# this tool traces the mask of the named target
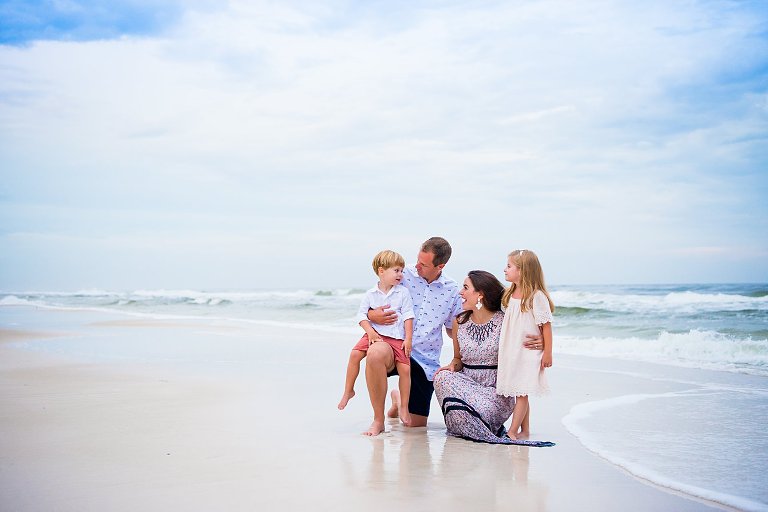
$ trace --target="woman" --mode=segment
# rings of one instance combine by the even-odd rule
[[[499,339],[504,314],[501,310],[501,300],[505,287],[489,272],[475,270],[470,272],[464,282],[460,295],[463,301],[463,311],[454,319],[452,332],[454,349],[454,357],[450,364],[439,369],[434,379],[435,393],[442,409],[449,434],[481,442],[508,444],[528,444],[524,441],[514,441],[507,437],[504,422],[510,418],[515,404],[514,398],[496,395],[496,383]],[[522,430],[526,430],[527,418],[523,421]]]

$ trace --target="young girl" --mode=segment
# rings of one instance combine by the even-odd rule
[[[511,282],[502,299],[502,304],[506,309],[502,327],[499,351],[497,394],[516,397],[512,420],[508,433],[510,438],[515,439],[529,436],[528,419],[528,394],[543,394],[549,391],[544,373],[544,369],[552,366],[552,316],[554,305],[546,289],[542,270],[537,256],[530,250],[516,250],[509,253],[507,266],[504,271],[506,281]],[[527,350],[523,345],[527,334],[539,334],[543,336],[543,350]]]
[[[361,360],[367,356],[368,347],[374,343],[388,343],[392,349],[399,380],[399,385],[401,405],[400,410],[400,418],[405,425],[410,425],[411,419],[408,407],[410,388],[410,359],[412,344],[414,315],[412,298],[407,288],[400,284],[403,278],[404,258],[399,254],[390,250],[383,250],[375,256],[372,263],[373,270],[379,278],[379,282],[365,294],[358,310],[357,319],[365,333],[353,348],[349,357],[344,390],[337,409],[343,410],[349,401],[355,394],[354,385],[359,373]],[[386,325],[371,323],[367,317],[368,309],[387,305],[397,313],[397,320],[394,324]],[[384,414],[382,401],[381,411],[377,411],[374,403],[374,421],[364,435],[375,436],[384,431]]]

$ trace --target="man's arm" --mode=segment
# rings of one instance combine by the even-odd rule
[[[394,324],[397,320],[397,314],[393,309],[389,309],[391,305],[387,304],[376,308],[372,308],[368,310],[367,315],[368,319],[373,323],[383,325],[389,325]]]

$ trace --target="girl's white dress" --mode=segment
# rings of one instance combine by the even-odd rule
[[[498,374],[497,379],[497,393],[506,396],[539,395],[547,393],[549,389],[544,371],[540,367],[543,350],[534,350],[528,349],[523,346],[527,334],[540,334],[539,325],[552,321],[552,315],[546,295],[541,291],[537,290],[533,295],[532,308],[525,312],[521,311],[521,299],[510,298],[503,321],[499,347]]]

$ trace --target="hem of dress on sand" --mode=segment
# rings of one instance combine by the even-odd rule
[[[487,429],[489,434],[498,437],[503,440],[503,438],[507,432],[503,424],[495,434],[490,426],[475,409],[463,400],[453,397],[445,397],[441,406],[444,416],[446,416],[448,412],[455,410],[465,411],[479,420]],[[446,402],[458,403],[462,405],[446,405]],[[476,439],[463,436],[457,436],[469,439],[476,440]],[[479,441],[482,442],[489,442],[487,441]]]

